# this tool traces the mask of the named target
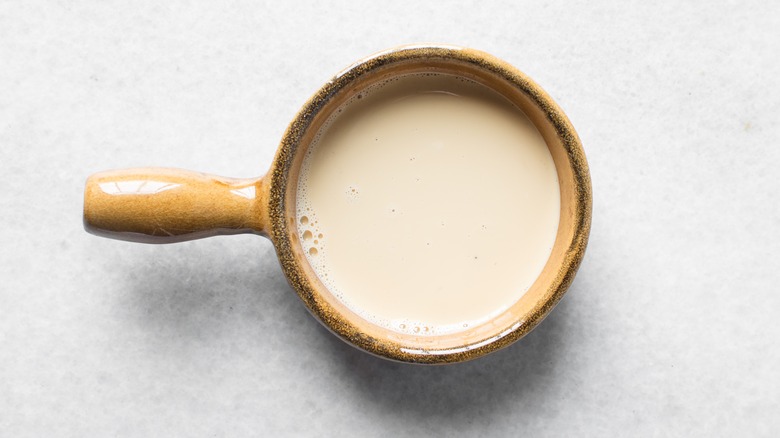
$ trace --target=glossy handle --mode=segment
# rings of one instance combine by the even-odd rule
[[[122,240],[146,243],[171,243],[219,235],[247,233],[266,234],[267,215],[262,200],[264,183],[262,179],[233,179],[178,169],[162,168],[140,168],[100,172],[89,177],[86,183],[84,203],[84,226],[87,231],[96,235]]]

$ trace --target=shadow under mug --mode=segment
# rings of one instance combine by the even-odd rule
[[[148,243],[171,243],[217,235],[252,233],[268,237],[273,243],[285,276],[313,315],[338,336],[357,347],[382,357],[405,362],[432,364],[451,363],[473,359],[511,344],[532,330],[556,305],[570,285],[584,255],[590,229],[592,196],[588,165],[578,136],[564,113],[536,83],[512,66],[484,52],[452,46],[405,46],[376,54],[354,64],[331,79],[305,104],[286,130],[270,169],[265,176],[253,179],[233,179],[176,169],[146,168],[107,171],[92,175],[86,182],[84,210],[84,228],[93,234],[117,239]],[[394,76],[424,72],[447,73],[467,78],[492,88],[521,109],[538,129],[550,150],[559,178],[561,207],[559,227],[552,252],[542,272],[526,293],[504,312],[486,323],[453,334],[426,336],[399,333],[367,321],[348,308],[324,286],[308,263],[297,231],[296,204],[298,177],[304,156],[314,136],[332,113],[350,98],[370,86]]]

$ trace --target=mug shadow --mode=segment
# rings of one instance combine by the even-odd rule
[[[526,411],[538,411],[533,403],[544,396],[546,386],[552,382],[565,342],[565,332],[572,321],[569,301],[564,298],[540,325],[519,341],[501,350],[468,362],[448,365],[431,366],[397,363],[369,355],[331,336],[326,337],[333,347],[331,351],[343,377],[354,381],[356,394],[366,403],[377,404],[384,411],[400,413],[426,421],[435,417],[443,417],[455,422],[473,422],[475,414],[486,418],[509,411],[518,414],[518,405],[526,407]]]
[[[416,421],[427,421],[435,417],[447,418],[452,422],[472,422],[477,414],[485,419],[510,412],[517,414],[518,405],[525,407],[530,415],[539,409],[535,404],[555,378],[561,355],[566,349],[566,332],[581,323],[569,297],[565,297],[540,325],[520,341],[502,350],[466,363],[438,366],[427,366],[398,363],[370,355],[347,344],[333,335],[309,314],[282,274],[270,243],[259,252],[255,243],[243,245],[205,245],[201,242],[185,248],[140,249],[141,255],[153,254],[152,260],[124,259],[125,263],[135,266],[125,278],[130,292],[122,304],[149,333],[167,354],[186,348],[187,343],[207,347],[211,339],[232,336],[238,333],[253,337],[247,347],[263,349],[261,333],[281,333],[283,343],[302,350],[316,345],[318,366],[348,383],[345,387],[354,394],[357,409],[376,409],[401,415]],[[237,330],[235,321],[240,321],[241,327]],[[235,263],[239,257],[247,262]]]
[[[186,242],[173,245],[141,247],[135,246],[128,247],[131,253],[122,258],[120,271],[130,273],[119,279],[128,291],[119,306],[137,326],[154,336],[155,342],[166,343],[175,348],[167,351],[181,350],[182,344],[199,344],[201,348],[208,348],[211,344],[227,337],[244,336],[244,342],[260,342],[267,337],[257,336],[257,333],[295,332],[292,327],[306,323],[308,315],[282,274],[272,246],[267,242],[258,250],[256,237],[245,240],[239,237],[227,242],[213,241]]]

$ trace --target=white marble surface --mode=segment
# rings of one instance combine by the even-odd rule
[[[780,61],[780,7],[777,2],[529,2],[461,2],[437,5],[403,1],[375,3],[148,2],[0,2],[0,435],[5,436],[398,436],[776,436],[780,431],[780,202]],[[227,237],[166,246],[146,246],[96,238],[83,232],[81,222],[82,183],[89,173],[109,168],[146,165],[173,166],[233,176],[254,176],[266,170],[284,127],[301,104],[334,73],[361,57],[401,43],[434,41],[472,46],[502,57],[535,78],[565,109],[581,136],[591,165],[595,200],[592,236],[586,259],[569,294],[542,325],[518,344],[485,358],[461,365],[431,368],[390,363],[357,351],[336,339],[311,318],[283,278],[269,242],[254,236]]]

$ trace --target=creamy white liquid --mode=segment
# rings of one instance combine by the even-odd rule
[[[403,77],[371,88],[347,102],[321,130],[306,154],[298,183],[297,207],[299,236],[311,266],[328,289],[360,316],[398,332],[426,335],[451,333],[482,323],[513,305],[535,281],[550,255],[558,227],[560,207],[559,185],[553,160],[541,135],[521,111],[482,85],[455,76],[426,74]]]

